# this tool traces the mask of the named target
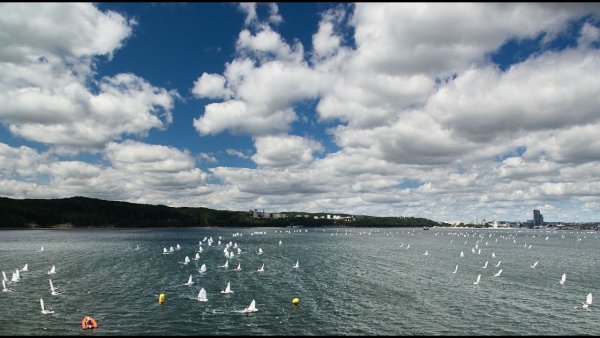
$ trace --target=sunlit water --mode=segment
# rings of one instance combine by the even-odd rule
[[[0,232],[0,267],[10,280],[13,272],[28,263],[29,272],[21,272],[21,281],[6,284],[11,291],[0,293],[0,335],[90,335],[79,326],[84,315],[92,315],[100,325],[93,335],[600,335],[600,303],[594,303],[586,310],[581,306],[590,291],[600,301],[600,243],[598,232],[506,229],[490,230],[461,229],[347,228],[288,229],[284,228],[189,228],[184,229],[159,229],[29,230]],[[230,241],[239,245],[242,253],[229,260],[229,268],[220,268],[226,261],[222,251]],[[193,260],[203,237],[213,237],[213,247],[203,243],[199,261]],[[40,314],[39,298],[44,298],[45,308],[54,307],[55,315]],[[55,297],[50,294],[49,278],[64,291]],[[258,313],[246,314],[241,311],[254,299]],[[196,297],[202,287],[206,289],[208,302],[199,302]],[[182,250],[163,256],[163,249],[178,245]],[[229,281],[234,294],[220,294]],[[47,270],[56,265],[56,275],[47,276]],[[164,305],[158,302],[160,292],[167,296]],[[201,275],[198,270],[204,262],[208,271]],[[559,284],[562,273],[567,273],[566,284]],[[479,273],[482,279],[478,285],[472,285]],[[185,286],[191,273],[194,285]],[[291,303],[295,297],[300,299],[298,306]],[[500,269],[504,270],[499,277],[492,276]],[[184,266],[185,255],[192,261]],[[264,272],[255,271],[264,263]],[[240,262],[242,271],[234,271]],[[292,268],[298,260],[300,269]],[[265,252],[257,255],[259,247]]]

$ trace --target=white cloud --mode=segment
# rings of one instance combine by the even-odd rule
[[[0,118],[13,134],[26,139],[51,145],[60,151],[100,150],[105,144],[126,134],[144,135],[150,128],[163,128],[172,121],[171,110],[178,93],[153,86],[140,77],[126,73],[103,78],[97,83],[98,91],[90,89],[88,83],[93,82],[94,66],[97,58],[101,56],[111,57],[130,35],[135,22],[116,13],[99,11],[94,4],[41,4],[34,6],[27,4],[1,4],[2,13],[11,13],[0,17],[0,31],[7,33],[0,36]]]
[[[244,159],[250,159],[250,156],[242,152],[231,148],[227,148],[226,151],[226,153],[232,156],[238,157]]]
[[[222,76],[218,74],[207,74],[205,71],[197,80],[194,85],[192,92],[196,97],[201,98],[206,98],[217,99],[215,98],[227,99],[231,97],[232,93],[229,89],[225,87],[226,79]]]
[[[280,135],[274,136],[268,136],[256,137],[254,141],[257,153],[252,156],[252,160],[258,165],[262,167],[277,167],[281,168],[300,167],[310,164],[313,160],[313,152],[324,150],[321,144],[313,140],[291,135]]]

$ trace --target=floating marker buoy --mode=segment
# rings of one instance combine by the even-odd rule
[[[294,298],[292,301],[292,303],[296,305],[299,304],[299,298]]]
[[[165,295],[161,293],[159,297],[159,302],[160,304],[164,303],[165,299]]]

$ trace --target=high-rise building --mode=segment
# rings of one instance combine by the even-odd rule
[[[533,226],[539,226],[543,225],[543,216],[540,212],[539,210],[535,210],[534,208],[533,213]]]

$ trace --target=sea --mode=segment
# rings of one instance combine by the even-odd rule
[[[13,274],[27,263],[28,271],[19,272],[20,280],[4,283],[10,291],[0,292],[0,335],[150,335],[294,335],[465,335],[600,335],[600,301],[583,308],[588,293],[600,300],[600,232],[535,229],[380,228],[227,228],[0,230],[0,268],[10,281]],[[99,326],[93,331],[81,329],[83,316],[92,316]],[[206,290],[208,302],[200,302],[197,297],[201,287]],[[46,309],[53,308],[54,314],[41,314],[40,297]],[[62,292],[51,296],[49,280]],[[243,312],[253,299],[257,312]],[[223,252],[228,245],[234,256],[226,258]],[[220,293],[230,283],[232,294]],[[206,273],[198,273],[202,263],[207,265]],[[57,273],[49,275],[48,271],[53,264]],[[564,273],[567,277],[564,284],[558,283]],[[191,274],[193,285],[185,285]],[[164,303],[159,303],[159,295],[164,294]]]

